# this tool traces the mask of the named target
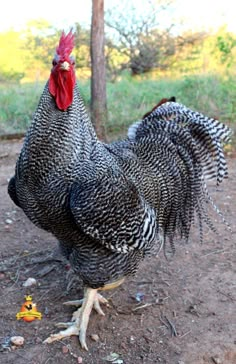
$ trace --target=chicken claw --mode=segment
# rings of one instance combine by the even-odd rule
[[[90,315],[92,308],[94,308],[97,312],[99,314],[103,316],[105,315],[103,311],[100,306],[100,303],[108,304],[108,301],[104,297],[97,293],[97,289],[86,288],[85,291],[84,299],[76,301],[69,301],[64,304],[69,305],[83,305],[78,310],[73,313],[72,320],[74,322],[63,323],[59,323],[55,326],[59,327],[63,327],[67,329],[62,331],[56,334],[51,334],[43,343],[51,343],[73,335],[78,335],[81,346],[83,349],[88,350],[86,342],[86,333]]]

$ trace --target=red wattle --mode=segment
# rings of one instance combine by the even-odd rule
[[[49,81],[49,91],[51,94],[55,99],[56,104],[59,109],[64,111],[72,104],[73,98],[73,92],[75,81],[75,77],[73,68],[69,71],[59,70],[52,70]]]

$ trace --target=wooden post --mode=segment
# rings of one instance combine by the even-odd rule
[[[91,115],[92,121],[96,131],[98,138],[102,140],[106,140],[105,126],[107,119],[106,85],[106,70],[104,48],[104,0],[92,0],[92,11],[91,34],[91,42],[90,46],[92,67],[91,86]]]

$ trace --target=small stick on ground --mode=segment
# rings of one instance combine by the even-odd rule
[[[132,311],[136,311],[142,308],[144,308],[148,307],[152,305],[152,303],[146,303],[146,304],[133,308]]]
[[[175,327],[173,323],[165,316],[164,316],[168,323],[171,329],[171,336],[177,336],[177,332]]]
[[[171,330],[171,336],[177,336],[177,332],[174,324],[165,316],[161,315],[162,316],[159,316],[160,321],[164,324],[166,328]],[[165,321],[166,319],[167,323]]]
[[[15,274],[15,279],[14,280],[12,279],[14,283],[9,287],[6,289],[9,291],[17,284],[20,276],[20,269],[17,269],[16,276]]]
[[[181,338],[182,338],[186,336],[191,333],[191,330],[188,331],[180,336],[178,337]]]
[[[162,316],[159,316],[159,319],[164,326],[168,329],[169,329],[169,327],[167,323],[163,320]]]
[[[210,255],[224,253],[228,253],[231,251],[223,249],[217,249],[219,250],[212,251],[208,253],[201,256],[202,257],[206,257]]]

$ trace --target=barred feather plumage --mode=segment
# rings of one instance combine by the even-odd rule
[[[165,233],[165,237],[168,237],[170,244],[173,250],[173,240],[177,229],[182,237],[188,239],[190,228],[194,220],[195,212],[198,217],[199,221],[201,240],[202,238],[202,221],[206,223],[212,230],[217,231],[208,216],[206,206],[206,201],[210,201],[217,214],[221,214],[219,210],[214,204],[207,190],[205,179],[214,178],[218,185],[227,175],[227,166],[223,151],[222,142],[228,142],[231,132],[227,126],[214,119],[205,116],[189,109],[185,106],[177,103],[169,102],[158,107],[143,120],[138,122],[131,126],[128,132],[128,137],[134,142],[140,143],[144,138],[149,138],[150,144],[157,134],[160,141],[160,135],[166,136],[167,140],[166,145],[163,139],[160,143],[165,151],[169,148],[174,145],[176,149],[172,149],[172,161],[170,157],[163,154],[162,159],[168,160],[168,167],[177,165],[181,174],[180,182],[182,183],[178,186],[178,179],[175,175],[175,182],[174,191],[168,196],[162,196],[162,204],[171,206],[171,214],[168,215],[168,208],[165,207],[165,215],[159,211],[158,218],[159,226],[163,227]],[[163,184],[163,189],[168,190],[171,181],[170,173]],[[175,193],[182,195],[182,199],[176,202],[177,210],[172,202],[175,201]],[[158,169],[162,169],[162,162],[159,162]],[[173,176],[173,169],[171,173]]]
[[[33,223],[55,235],[65,255],[69,259],[74,270],[82,279],[85,285],[97,288],[126,275],[134,274],[140,262],[145,256],[156,252],[168,242],[174,251],[177,235],[187,240],[196,214],[199,219],[200,231],[203,222],[214,228],[207,215],[206,202],[209,198],[204,179],[208,175],[219,183],[227,176],[227,169],[221,144],[229,135],[229,129],[224,125],[189,109],[183,105],[172,102],[159,106],[144,119],[131,126],[125,140],[107,144],[98,141],[92,125],[87,115],[77,86],[75,85],[73,103],[65,112],[56,108],[54,99],[46,85],[16,165],[16,173],[9,185],[9,193],[23,210]]]

